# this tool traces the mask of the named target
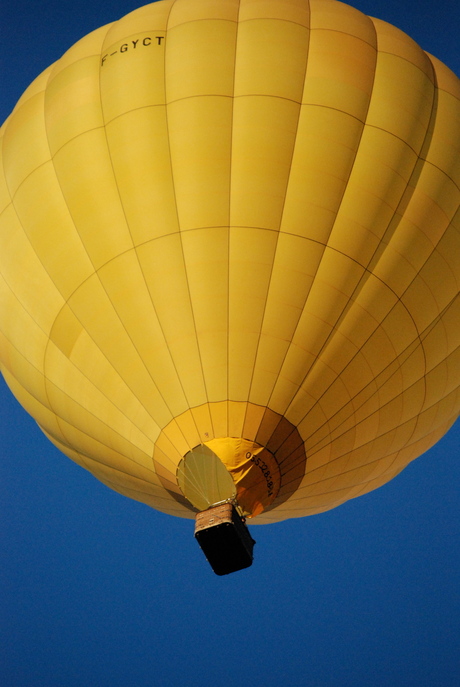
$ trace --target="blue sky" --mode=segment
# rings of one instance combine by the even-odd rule
[[[60,454],[48,441],[0,382],[0,683],[6,687],[210,687],[219,684],[231,687],[244,683],[264,687],[458,687],[460,671],[460,423],[436,446],[385,487],[325,514],[251,530],[257,542],[253,567],[221,579],[212,573],[193,538],[193,522],[166,516],[112,492]],[[16,0],[0,8],[0,118],[2,122],[32,79],[85,33],[134,9],[138,2],[114,0],[110,3]],[[457,0],[436,3],[432,0],[355,0],[354,7],[396,24],[460,75],[460,5]]]

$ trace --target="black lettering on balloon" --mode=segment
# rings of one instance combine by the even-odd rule
[[[119,49],[109,54],[104,54],[101,58],[101,67],[103,67],[105,63],[108,58],[115,55],[119,53],[126,53],[131,51],[137,48],[138,44],[141,46],[148,47],[152,45],[153,37],[149,36],[145,36],[140,43],[140,39],[131,40],[130,43],[122,43]],[[161,46],[165,36],[155,36],[156,41],[156,45]]]
[[[255,456],[250,452],[246,452],[246,459],[251,461],[258,467],[259,467],[266,481],[268,492],[268,496],[274,495],[273,494],[274,483],[269,469],[265,462],[259,456]]]

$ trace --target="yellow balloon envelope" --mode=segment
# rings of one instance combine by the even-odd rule
[[[113,489],[162,511],[186,518],[216,502],[237,498],[243,512],[262,523],[319,513],[383,485],[445,433],[459,414],[460,344],[460,83],[452,73],[399,30],[334,0],[161,0],[87,35],[32,83],[1,130],[0,213],[0,286],[1,370],[12,391],[50,439],[64,453]]]

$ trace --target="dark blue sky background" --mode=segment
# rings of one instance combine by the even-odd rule
[[[2,687],[200,687],[252,685],[256,687],[457,687],[460,683],[460,423],[436,446],[385,487],[323,515],[251,529],[257,541],[253,568],[220,579],[212,573],[193,538],[193,522],[166,516],[110,491],[50,445],[1,381],[0,390],[0,680]],[[0,10],[0,121],[6,117],[31,80],[84,34],[136,8],[136,1],[7,0]],[[460,3],[456,0],[385,0],[354,0],[358,9],[396,24],[460,74]]]

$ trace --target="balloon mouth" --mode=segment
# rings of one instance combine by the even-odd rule
[[[259,514],[274,501],[280,490],[281,478],[279,466],[273,453],[256,442],[241,438],[226,437],[211,440],[197,446],[185,454],[178,466],[176,476],[179,487],[184,497],[196,508],[201,511],[219,503],[230,502],[237,504],[245,517],[253,517]]]
[[[247,402],[229,402],[223,401],[197,406],[178,415],[162,429],[154,445],[152,460],[156,477],[163,488],[176,502],[175,514],[190,518],[197,512],[207,508],[217,501],[235,499],[247,517],[257,517],[257,523],[271,522],[270,511],[289,500],[299,487],[305,474],[307,461],[305,441],[296,427],[283,416],[268,408]]]

